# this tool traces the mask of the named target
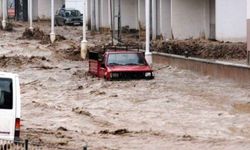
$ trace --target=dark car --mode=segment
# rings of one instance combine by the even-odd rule
[[[67,9],[63,8],[61,9],[56,12],[55,19],[55,24],[60,26],[68,24],[66,25],[82,25],[83,21],[82,18],[83,20],[83,15],[81,14],[79,10],[71,9]]]

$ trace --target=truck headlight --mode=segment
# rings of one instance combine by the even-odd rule
[[[111,73],[111,78],[118,78],[119,77],[119,73]]]
[[[152,75],[152,73],[150,72],[146,72],[145,75],[145,77],[151,77]]]

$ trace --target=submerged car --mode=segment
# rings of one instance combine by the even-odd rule
[[[82,25],[83,21],[83,16],[80,12],[79,10],[73,9],[67,9],[63,8],[61,9],[56,12],[55,19],[55,24],[59,26],[66,25]]]
[[[98,77],[104,78],[107,80],[132,79],[152,79],[154,78],[153,71],[146,61],[143,53],[135,51],[129,50],[121,50],[117,49],[119,50],[108,50],[103,54],[101,54],[97,52],[90,52],[89,57],[89,72],[93,75],[94,75]]]

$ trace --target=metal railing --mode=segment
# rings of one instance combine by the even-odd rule
[[[0,140],[0,150],[40,150],[44,149],[40,146],[35,144],[29,143],[29,141],[28,140],[22,141],[17,141],[13,142],[15,141],[4,140]]]
[[[2,140],[0,138],[0,150],[46,150],[47,148],[41,145],[32,143],[27,140],[22,141],[18,141]],[[84,144],[86,145],[82,147],[84,149],[82,150],[87,150],[88,148],[87,144]]]

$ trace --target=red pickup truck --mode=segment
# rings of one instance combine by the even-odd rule
[[[95,76],[106,79],[106,80],[127,79],[152,79],[154,78],[153,71],[146,61],[143,53],[135,51],[116,48],[115,50],[113,49],[106,49],[104,53],[96,52],[90,52],[89,55],[89,73]]]

